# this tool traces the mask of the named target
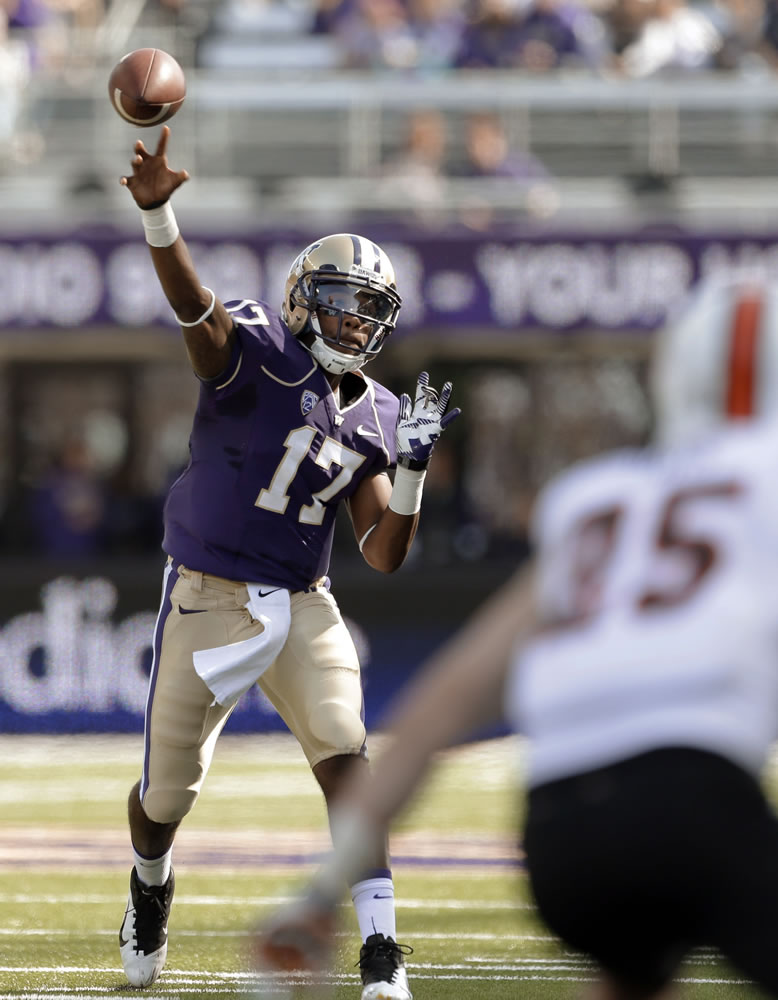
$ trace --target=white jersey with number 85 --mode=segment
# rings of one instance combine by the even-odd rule
[[[543,630],[519,653],[508,691],[508,708],[517,729],[531,738],[530,784],[538,784],[602,766],[662,746],[698,747],[721,754],[756,773],[778,733],[778,424],[749,421],[721,429],[687,447],[664,451],[623,451],[582,463],[553,481],[539,497],[534,524],[538,556],[538,603]]]

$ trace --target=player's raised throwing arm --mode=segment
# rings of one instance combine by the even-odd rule
[[[141,139],[136,142],[131,175],[122,177],[119,182],[128,188],[142,213],[144,229],[154,265],[164,292],[182,328],[190,360],[196,373],[205,378],[217,376],[227,368],[231,351],[232,321],[222,304],[211,290],[203,287],[198,277],[186,244],[180,235],[170,201],[171,194],[190,177],[185,170],[173,171],[168,165],[166,150],[170,129],[164,125],[154,154],[147,151]]]

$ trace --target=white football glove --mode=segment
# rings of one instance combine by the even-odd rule
[[[416,470],[426,468],[435,444],[442,432],[461,412],[458,407],[445,414],[452,390],[452,382],[445,382],[439,395],[430,385],[428,373],[423,371],[418,378],[413,406],[409,394],[403,393],[399,399],[399,410],[396,428],[396,447],[398,464]]]

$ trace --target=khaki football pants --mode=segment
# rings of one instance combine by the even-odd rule
[[[214,704],[213,695],[194,670],[193,652],[237,642],[259,635],[263,627],[247,610],[248,593],[246,585],[167,563],[162,602],[154,636],[154,654],[146,709],[144,765],[140,794],[145,813],[155,823],[169,823],[182,819],[194,806],[212,758],[215,743],[232,710]],[[257,682],[300,744],[311,766],[334,756],[366,753],[360,668],[355,647],[332,594],[324,587],[312,587],[308,591],[291,593],[291,628],[281,653]]]

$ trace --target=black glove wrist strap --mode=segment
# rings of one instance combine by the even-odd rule
[[[428,467],[430,459],[422,460],[411,459],[405,456],[398,456],[397,461],[397,465],[413,471],[420,471],[424,470]]]

